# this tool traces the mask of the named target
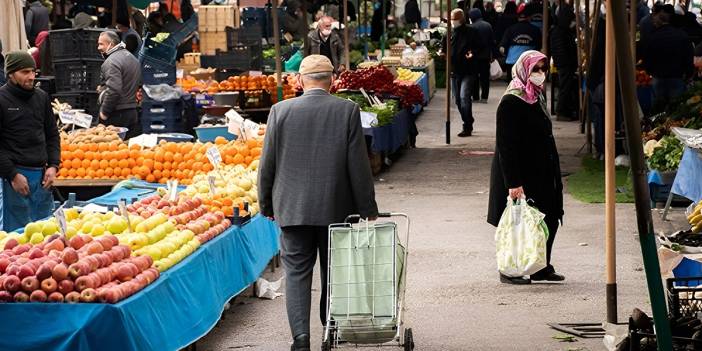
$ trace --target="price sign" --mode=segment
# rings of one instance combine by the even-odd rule
[[[130,147],[133,145],[138,145],[144,147],[153,147],[157,145],[158,139],[158,135],[156,134],[143,134],[136,137],[132,138],[129,139],[128,146]]]
[[[228,121],[228,131],[230,134],[239,135],[241,131],[242,126],[244,123],[244,118],[233,109],[228,111],[225,115]]]
[[[210,189],[211,194],[214,195],[216,192],[215,178],[213,175],[209,175],[208,177],[208,181]]]
[[[131,227],[132,229],[131,223],[129,218],[129,214],[126,208],[126,200],[124,199],[120,199],[118,203],[118,205],[120,212],[122,216],[127,222],[128,226],[127,229],[130,233],[132,231]]]
[[[261,126],[259,124],[249,120],[245,120],[243,125],[243,129],[244,133],[246,139],[253,138],[257,136]]]
[[[377,125],[378,122],[376,113],[361,111],[360,114],[362,124],[362,128],[370,128],[376,125]]]
[[[178,180],[169,180],[167,183],[167,196],[169,200],[169,201],[174,202],[177,200],[177,194]]]
[[[85,128],[90,128],[93,118],[91,115],[83,113],[76,111],[63,111],[59,113],[59,118],[63,124],[70,124],[78,126]]]
[[[212,146],[206,151],[206,155],[208,159],[215,169],[217,169],[222,161],[222,158],[218,148],[216,146]]]
[[[54,217],[55,217],[58,223],[59,229],[61,233],[64,238],[66,236],[67,228],[67,222],[64,210],[63,205],[57,209],[54,213]]]

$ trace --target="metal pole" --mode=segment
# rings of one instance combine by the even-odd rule
[[[583,85],[582,54],[583,45],[582,34],[582,19],[580,15],[580,10],[581,0],[575,0],[574,7],[575,12],[576,16],[576,32],[577,56],[578,68],[577,72],[578,76],[578,96],[579,108],[578,110],[579,114],[579,118],[581,125],[585,121],[583,112],[584,110]],[[582,128],[581,133],[585,131]]]
[[[280,37],[278,17],[278,0],[272,0],[272,9],[273,31],[274,44],[276,59],[276,74],[277,94],[278,98],[277,101],[282,101],[283,97],[282,80],[282,68],[280,50]]]
[[[344,0],[343,9],[344,7],[344,16],[343,20],[344,30],[344,54],[346,65],[346,69],[350,70],[351,62],[350,64],[349,44],[349,40],[348,17],[348,0]]]
[[[382,25],[383,31],[380,39],[381,41],[381,57],[385,57],[384,52],[385,54],[385,47],[387,35],[386,36],[387,28],[386,23],[387,25],[386,4],[387,0],[381,0],[381,13]]]
[[[629,26],[630,24],[629,30],[631,34],[631,51],[633,54],[633,58],[635,64],[636,61],[636,40],[637,34],[636,36],[637,30],[637,13],[636,9],[638,2],[637,0],[630,0],[629,19]]]
[[[650,205],[649,193],[646,175],[646,166],[643,155],[643,149],[640,136],[641,132],[639,121],[635,82],[635,72],[630,45],[616,45],[618,70],[625,124],[631,163],[631,167],[639,236],[647,282],[657,337],[658,351],[668,351],[672,350],[670,324],[667,316],[666,299],[661,277]],[[624,20],[613,21],[615,28],[615,39],[617,43],[629,43],[629,33]],[[624,3],[619,1],[613,1],[611,13],[614,18],[621,19],[625,17]]]
[[[451,36],[452,32],[451,13],[451,0],[447,1],[447,5],[448,3],[447,14],[448,14],[447,18],[446,51],[446,70],[445,74],[446,94],[446,119],[445,126],[446,140],[446,144],[450,144],[451,105]],[[440,18],[442,14],[440,10]]]
[[[541,50],[543,54],[548,56],[548,39],[549,17],[549,0],[543,0],[542,23],[542,46]]]
[[[606,1],[607,13],[605,19],[606,23],[605,60],[605,164],[605,233],[606,281],[607,319],[608,323],[617,323],[617,296],[616,273],[616,239],[615,216],[616,194],[615,195],[616,182],[614,162],[615,154],[615,119],[616,91],[615,78],[616,70],[615,63],[613,17],[611,13],[611,1]]]

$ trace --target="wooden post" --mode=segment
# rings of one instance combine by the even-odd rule
[[[343,5],[344,13],[343,23],[344,27],[344,54],[346,65],[346,69],[350,70],[351,65],[350,61],[349,46],[349,39],[348,16],[348,0],[342,0],[344,1]]]
[[[272,0],[272,11],[273,29],[273,33],[276,62],[276,77],[277,91],[278,101],[282,101],[283,96],[282,89],[282,68],[280,50],[280,33],[278,17],[278,0]]]
[[[616,197],[615,190],[616,186],[615,167],[614,163],[615,153],[616,88],[615,81],[616,68],[615,63],[615,51],[613,20],[613,16],[611,11],[612,1],[606,1],[607,13],[605,17],[606,25],[605,60],[605,165],[605,229],[606,285],[607,317],[608,323],[617,323],[617,301],[616,278],[616,239],[615,216]]]
[[[117,16],[117,6],[118,2],[117,0],[113,0],[112,3],[112,26],[114,27],[116,26]]]
[[[636,63],[636,49],[637,27],[637,8],[638,0],[630,0],[629,23],[630,27],[629,28],[631,35],[631,51],[633,56],[634,66]]]
[[[447,18],[446,51],[446,71],[445,75],[446,93],[446,119],[445,126],[446,140],[446,144],[450,144],[451,105],[452,98],[451,97],[451,36],[452,32],[451,13],[451,0],[447,0]],[[442,15],[442,11],[440,11],[440,16]],[[440,1],[440,10],[441,8],[441,0]]]
[[[548,39],[549,39],[548,35],[549,23],[549,0],[543,0],[542,23],[542,46],[541,50],[543,54],[548,56]],[[549,64],[547,61],[547,65]]]

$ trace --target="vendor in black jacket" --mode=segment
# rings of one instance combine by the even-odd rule
[[[48,95],[43,91],[34,87],[35,71],[35,63],[31,56],[24,51],[7,53],[5,60],[5,71],[9,82],[0,88],[0,177],[2,177],[2,228],[6,231],[18,229],[33,221],[48,217],[53,211],[53,199],[50,189],[55,179],[60,163],[60,138]]]

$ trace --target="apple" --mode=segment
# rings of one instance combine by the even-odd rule
[[[97,242],[101,244],[103,248],[103,251],[110,250],[114,245],[113,241],[109,238],[113,235],[106,235],[108,236],[104,236],[97,239]]]
[[[55,234],[49,234],[45,235],[45,239],[44,241],[45,243],[49,243],[62,237],[61,236],[61,235],[57,233],[53,233]]]
[[[32,245],[30,244],[22,244],[13,248],[13,254],[16,255],[21,255],[26,252],[27,252],[31,249]]]
[[[19,273],[19,269],[21,265],[15,262],[16,263],[12,263],[7,267],[6,272],[7,275],[11,275],[15,276]]]
[[[122,297],[119,289],[114,288],[109,288],[101,290],[98,294],[98,297],[101,302],[106,303],[114,304],[121,300]]]
[[[41,248],[37,247],[33,247],[29,252],[29,257],[30,259],[34,259],[42,257],[46,256],[45,255]]]
[[[35,290],[31,292],[29,299],[30,302],[46,302],[47,298],[47,293],[41,290]]]
[[[62,240],[58,240],[58,238],[56,239],[51,241],[46,244],[43,251],[50,252],[51,250],[55,250],[60,251],[64,250],[65,246]]]
[[[79,303],[80,301],[81,294],[80,293],[75,291],[68,292],[70,293],[65,294],[64,300],[68,303]]]
[[[40,288],[40,284],[38,279],[37,278],[33,276],[28,276],[30,277],[25,277],[21,282],[21,289],[26,292],[30,293]]]
[[[7,269],[7,268],[11,262],[10,261],[8,258],[0,258],[0,273],[5,273]]]
[[[69,271],[68,267],[64,264],[56,264],[52,270],[51,276],[57,281],[61,281],[65,280],[68,276],[69,275]]]
[[[78,277],[75,281],[75,285],[74,286],[76,291],[82,292],[84,290],[88,288],[95,288],[96,284],[93,278],[89,276],[80,276],[82,277]]]
[[[64,295],[64,296],[73,291],[74,291],[74,282],[68,279],[64,279],[66,280],[61,280],[58,284],[58,286],[57,291]]]
[[[104,250],[103,246],[98,242],[96,242],[94,241],[87,245],[87,249],[86,249],[88,254],[95,254],[102,253]]]
[[[34,270],[31,266],[27,264],[23,264],[20,268],[18,273],[17,276],[18,278],[22,279],[28,276],[31,276],[35,274]]]
[[[53,303],[60,303],[64,302],[64,295],[60,292],[57,291],[50,294],[49,295],[47,301]]]
[[[12,238],[5,243],[4,250],[10,250],[19,245],[18,239]]]
[[[3,290],[1,291],[0,292],[0,303],[5,302],[12,302],[13,300],[13,295],[8,292]]]
[[[77,235],[73,237],[72,237],[69,242],[70,247],[74,249],[75,250],[77,250],[81,248],[85,245],[85,242],[82,236],[81,235]]]
[[[94,238],[90,235],[86,234],[82,234],[80,235],[83,240],[85,244],[87,244],[93,241]]]
[[[134,275],[134,270],[133,272],[131,265],[130,267],[128,262],[124,264],[120,265],[117,271],[117,276],[116,274],[117,279],[123,282],[129,281],[129,280],[133,279]]]
[[[83,260],[88,264],[89,268],[89,272],[92,272],[99,268],[100,264],[100,262],[96,256],[92,255],[88,256],[85,256]]]
[[[37,269],[36,274],[36,279],[42,281],[52,276],[52,271],[53,271],[48,264],[43,264]]]
[[[57,290],[58,286],[58,284],[56,280],[52,278],[47,278],[41,282],[41,289],[48,294],[49,294]]]
[[[69,266],[69,274],[73,279],[89,274],[90,272],[90,266],[84,261],[79,261]]]
[[[28,294],[22,291],[17,291],[14,295],[13,299],[14,299],[15,302],[28,302],[30,297],[29,296]]]
[[[92,288],[88,288],[84,290],[83,290],[80,295],[80,300],[81,302],[90,303],[95,301],[97,297],[97,292]]]
[[[69,265],[70,265],[78,261],[79,257],[78,253],[74,248],[70,247],[64,249],[61,255],[61,259],[64,264]]]
[[[29,262],[30,261],[28,257],[28,252],[25,252],[18,258],[16,262],[20,264],[21,265],[23,265]]]

